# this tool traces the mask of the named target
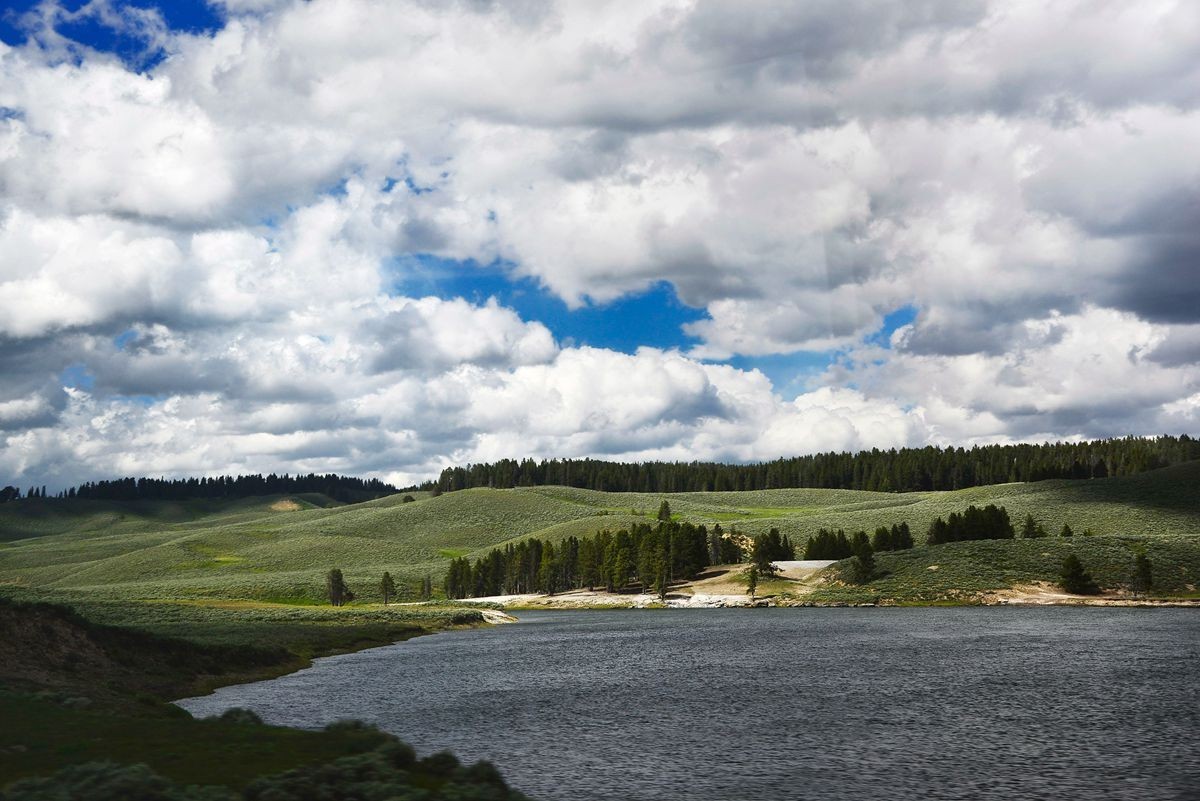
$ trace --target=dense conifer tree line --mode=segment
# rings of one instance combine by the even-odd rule
[[[136,500],[172,500],[224,498],[239,498],[279,494],[320,493],[344,503],[361,502],[397,493],[398,489],[377,479],[366,479],[329,474],[287,475],[251,475],[225,476],[177,479],[126,478],[85,483],[60,493],[58,497],[129,501]]]
[[[844,530],[820,529],[817,534],[807,540],[804,550],[804,560],[839,560],[857,556],[865,562],[874,552],[906,550],[915,546],[908,522],[901,522],[890,527],[882,526],[876,529],[872,537],[868,538],[866,531],[858,531],[848,537]]]
[[[871,541],[873,550],[877,552],[882,551],[892,551],[909,549],[914,546],[913,538],[907,521],[899,524],[893,524],[890,528],[883,526],[878,527],[874,533]]]
[[[718,527],[711,533],[703,526],[662,520],[655,525],[640,524],[615,532],[601,532],[592,537],[570,537],[559,544],[534,538],[493,550],[472,564],[465,556],[451,561],[445,581],[445,591],[448,598],[458,598],[529,593],[554,593],[567,590],[603,588],[611,593],[632,587],[665,595],[668,586],[674,581],[691,579],[710,563],[714,537],[737,536],[720,533]],[[740,561],[742,551],[738,547],[737,558],[730,561]]]
[[[849,539],[842,529],[835,531],[823,528],[814,536],[809,538],[805,546],[804,555],[804,560],[839,560],[847,558],[853,555],[853,549]]]
[[[990,504],[981,509],[971,505],[963,514],[951,513],[945,521],[940,516],[930,525],[927,541],[931,546],[951,542],[972,540],[1013,539],[1015,532],[1006,509]]]
[[[1047,479],[1083,479],[1132,474],[1200,458],[1200,441],[1185,435],[1150,438],[1129,437],[1088,442],[977,446],[968,449],[931,447],[865,451],[856,454],[832,452],[747,465],[704,463],[618,463],[591,459],[511,460],[444,469],[439,479],[421,487],[445,492],[475,487],[510,488],[520,486],[562,485],[605,491],[665,492],[752,490],[801,487],[893,491],[952,490],[999,483],[1037,481]]]

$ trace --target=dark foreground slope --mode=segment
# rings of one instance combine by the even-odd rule
[[[464,767],[448,754],[418,760],[410,747],[372,728],[355,724],[335,725],[318,732],[265,726],[250,714],[225,715],[221,719],[197,720],[165,701],[207,686],[286,671],[304,664],[299,652],[312,643],[293,642],[293,648],[203,644],[134,630],[97,624],[62,606],[0,599],[0,640],[5,646],[0,666],[0,772],[0,798],[13,801],[28,799],[222,799],[396,798],[518,799],[489,764]],[[392,637],[424,631],[414,625]]]

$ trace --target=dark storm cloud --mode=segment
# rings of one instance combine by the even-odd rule
[[[864,60],[890,50],[917,34],[940,34],[978,24],[988,10],[985,0],[915,0],[883,3],[872,0],[816,0],[812,2],[771,2],[747,4],[700,2],[675,33],[690,51],[704,59],[712,69],[743,78],[785,83],[804,81],[829,82],[854,76]]]
[[[1125,270],[1101,298],[1112,306],[1132,311],[1147,320],[1168,323],[1200,323],[1200,227],[1187,232],[1165,237],[1150,236],[1134,238],[1136,252]]]

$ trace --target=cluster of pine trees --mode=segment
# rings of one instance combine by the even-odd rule
[[[807,540],[804,551],[804,559],[809,560],[841,560],[856,556],[864,559],[875,552],[905,550],[915,546],[908,522],[901,522],[890,527],[882,526],[878,527],[870,539],[865,531],[861,530],[849,536],[841,528],[836,531],[823,528],[814,536]]]
[[[45,486],[39,487],[30,487],[24,496],[22,494],[19,488],[9,485],[0,490],[0,503],[4,503],[19,500],[23,497],[32,499],[47,497],[47,491]]]
[[[397,493],[398,489],[377,479],[364,479],[333,474],[279,475],[273,473],[265,476],[259,474],[178,479],[126,478],[85,483],[60,493],[57,497],[128,501],[137,500],[172,500],[250,497],[279,494],[320,493],[341,502],[352,503],[375,499]]]
[[[810,536],[805,544],[804,555],[804,560],[838,560],[850,557],[853,552],[849,539],[843,530],[834,531],[829,529],[821,528],[815,536]],[[859,532],[865,537],[865,532]]]
[[[465,557],[452,560],[445,581],[447,598],[482,597],[496,595],[530,593],[553,593],[574,589],[603,587],[610,592],[617,592],[635,584],[644,592],[653,590],[664,596],[672,581],[690,579],[709,564],[713,547],[712,536],[703,526],[669,521],[636,525],[613,533],[607,531],[585,538],[571,537],[561,543],[532,539],[491,551],[473,564]]]
[[[977,540],[1010,539],[1014,537],[1015,532],[1006,509],[992,504],[980,509],[971,504],[964,513],[951,513],[945,521],[940,516],[931,523],[928,534],[928,544],[934,545],[960,541]]]
[[[1200,458],[1200,441],[1184,435],[1152,438],[1130,437],[1089,442],[977,446],[969,449],[932,447],[866,451],[855,454],[833,452],[747,465],[707,463],[619,463],[591,459],[535,460],[507,460],[445,469],[437,480],[420,488],[446,492],[475,487],[510,488],[520,486],[560,485],[607,491],[667,492],[751,490],[806,487],[890,491],[952,490],[1008,482],[1028,482],[1054,478],[1083,479],[1132,474]]]
[[[889,527],[881,526],[876,529],[872,537],[871,543],[874,551],[894,551],[910,549],[914,546],[914,541],[907,521]]]

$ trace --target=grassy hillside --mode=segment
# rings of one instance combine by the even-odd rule
[[[931,520],[974,504],[1004,504],[1016,522],[1031,512],[1053,533],[1068,522],[1078,533],[1089,528],[1099,536],[1064,542],[969,543],[880,558],[898,592],[911,583],[942,586],[969,579],[972,587],[995,586],[1055,569],[1062,547],[1121,550],[1147,540],[1184,570],[1200,572],[1195,556],[1200,540],[1200,461],[1129,477],[989,486],[953,492],[895,494],[837,490],[792,489],[745,492],[667,494],[607,493],[561,487],[468,490],[404,503],[396,496],[350,506],[333,507],[319,497],[249,499],[227,503],[137,504],[79,501],[18,502],[0,507],[0,583],[33,589],[58,597],[95,600],[252,599],[260,601],[319,602],[325,570],[339,566],[361,600],[373,600],[379,575],[386,569],[409,587],[429,573],[439,582],[450,558],[475,557],[498,545],[532,536],[556,540],[621,527],[653,515],[665,497],[677,518],[755,533],[776,526],[800,543],[821,527],[867,530],[907,520],[920,542]],[[948,567],[927,569],[940,560],[962,565],[962,572]],[[1191,583],[1192,572],[1179,574],[1179,588]]]

